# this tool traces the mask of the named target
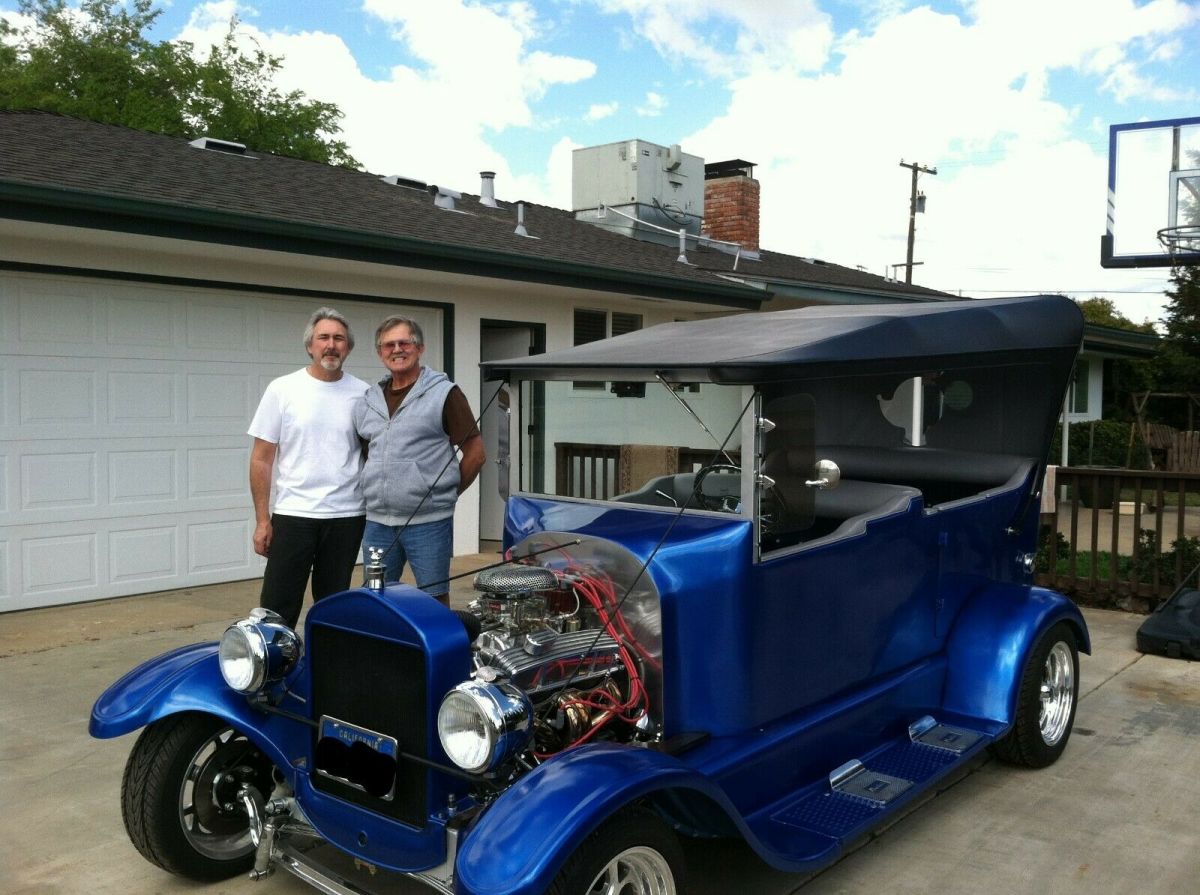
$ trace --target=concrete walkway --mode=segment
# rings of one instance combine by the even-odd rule
[[[695,895],[749,895],[966,892],[982,895],[1037,893],[1093,895],[1170,895],[1200,891],[1200,835],[1195,809],[1200,797],[1200,664],[1140,655],[1132,647],[1141,617],[1097,610],[1086,612],[1095,645],[1093,657],[1083,657],[1081,699],[1073,738],[1063,758],[1050,769],[1028,773],[982,758],[920,807],[814,878],[775,873],[738,842],[688,843],[686,850]],[[4,895],[125,895],[129,893],[300,895],[314,891],[285,873],[256,884],[241,878],[205,887],[168,876],[144,861],[125,837],[119,806],[121,773],[134,737],[94,741],[85,732],[91,704],[101,691],[136,663],[181,644],[217,638],[227,623],[255,605],[258,583],[245,582],[87,604],[0,615],[0,892]],[[363,871],[362,884],[399,895],[431,892],[410,880],[372,878]],[[492,554],[455,559],[455,571],[468,571],[495,559]],[[451,599],[458,604],[470,595],[470,576],[454,584]]]

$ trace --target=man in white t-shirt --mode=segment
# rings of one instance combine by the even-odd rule
[[[311,365],[269,383],[247,433],[255,438],[251,454],[249,477],[256,518],[253,540],[255,552],[268,558],[261,593],[261,605],[280,614],[289,626],[297,625],[310,572],[314,600],[348,588],[365,524],[365,507],[360,483],[363,455],[351,412],[368,385],[341,369],[355,343],[347,320],[333,308],[323,307],[313,313],[303,336]],[[269,507],[273,467],[275,491],[273,513]]]

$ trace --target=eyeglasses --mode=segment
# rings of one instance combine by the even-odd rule
[[[380,350],[388,352],[399,350],[409,350],[419,346],[419,343],[411,339],[402,339],[380,343]]]

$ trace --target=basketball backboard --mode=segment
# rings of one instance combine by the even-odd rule
[[[1163,267],[1200,264],[1200,117],[1114,125],[1110,127],[1108,177],[1107,229],[1101,244],[1101,265],[1106,268]]]

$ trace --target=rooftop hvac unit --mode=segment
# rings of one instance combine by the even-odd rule
[[[666,147],[640,140],[632,140],[575,150],[573,154],[572,207],[578,219],[657,241],[671,242],[675,237],[640,229],[632,218],[675,231],[684,227],[689,234],[699,234],[704,210],[704,162],[702,158],[682,152],[678,144]],[[605,209],[612,209],[622,214],[605,214]]]

